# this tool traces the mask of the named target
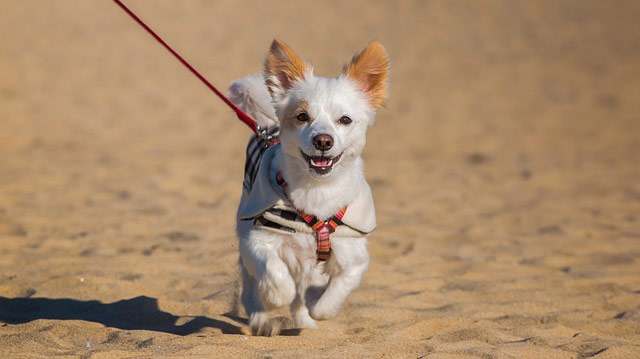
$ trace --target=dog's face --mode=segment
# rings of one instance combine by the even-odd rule
[[[389,61],[384,48],[375,41],[354,57],[350,63],[345,66],[342,73],[336,78],[314,77],[312,69],[286,45],[275,39],[266,60],[264,72],[266,84],[272,97],[281,126],[280,137],[284,153],[296,162],[296,166],[314,178],[326,178],[337,174],[352,163],[362,153],[366,140],[366,130],[374,121],[375,111],[383,105],[386,95]]]

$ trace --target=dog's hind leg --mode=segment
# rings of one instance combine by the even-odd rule
[[[304,294],[305,290],[300,290],[301,293],[297,295],[290,308],[291,312],[296,328],[317,328],[316,321],[310,316],[308,307],[305,302]]]
[[[329,277],[324,271],[322,267],[318,267],[315,256],[309,260],[303,262],[300,270],[300,277],[297,288],[298,293],[290,308],[293,319],[297,328],[317,328],[317,323],[311,316],[309,312],[308,299],[312,302],[317,300],[327,285]]]

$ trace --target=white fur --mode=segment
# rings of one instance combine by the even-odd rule
[[[263,77],[258,74],[247,76],[234,82],[229,89],[229,97],[231,101],[254,118],[260,127],[270,127],[277,124],[277,118],[272,103],[271,97],[264,83]]]
[[[350,203],[366,185],[361,154],[366,142],[366,129],[373,123],[374,112],[365,96],[351,79],[342,75],[336,78],[315,77],[309,69],[304,80],[296,81],[290,89],[273,91],[273,108],[269,109],[270,100],[264,81],[258,76],[250,76],[235,82],[231,88],[233,101],[256,118],[261,126],[275,125],[275,114],[281,124],[281,151],[275,155],[274,165],[279,167],[288,184],[290,198],[296,208],[319,218],[328,218]],[[348,238],[331,235],[332,253],[328,262],[318,262],[316,256],[316,243],[313,235],[301,233],[287,235],[254,228],[250,221],[238,221],[237,230],[239,238],[240,261],[243,280],[242,302],[250,318],[250,325],[254,333],[260,335],[276,335],[281,328],[283,321],[270,315],[273,309],[289,305],[296,328],[315,328],[317,320],[323,320],[336,316],[349,294],[358,286],[369,263],[366,238]],[[311,155],[318,154],[310,141],[318,133],[329,133],[334,139],[334,145],[327,154],[334,156],[344,154],[328,175],[321,176],[310,170],[299,150]],[[308,104],[307,112],[314,120],[307,124],[298,124],[290,111],[301,100]],[[348,126],[339,124],[337,120],[346,115],[354,121]]]

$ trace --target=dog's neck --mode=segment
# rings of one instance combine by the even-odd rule
[[[335,168],[336,172],[326,178],[313,178],[303,162],[280,152],[276,158],[277,164],[287,184],[289,198],[296,209],[315,216],[321,219],[327,219],[334,215],[340,208],[348,206],[357,196],[365,183],[363,172],[363,162],[361,157],[350,159],[346,162],[341,164],[341,168]]]

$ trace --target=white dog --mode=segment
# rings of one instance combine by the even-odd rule
[[[361,154],[365,145],[367,128],[373,124],[376,110],[382,106],[387,94],[389,59],[382,45],[375,41],[354,57],[336,78],[315,77],[311,68],[284,43],[274,40],[265,62],[263,76],[253,75],[234,82],[230,89],[231,100],[254,117],[262,130],[262,136],[253,136],[248,145],[242,198],[239,206],[237,222],[242,280],[241,302],[250,318],[249,323],[254,335],[277,335],[284,327],[315,328],[315,321],[335,317],[348,296],[359,284],[369,262],[366,235],[375,228],[375,213],[371,191],[364,177]],[[272,310],[289,305],[294,323],[280,317],[273,317]]]

